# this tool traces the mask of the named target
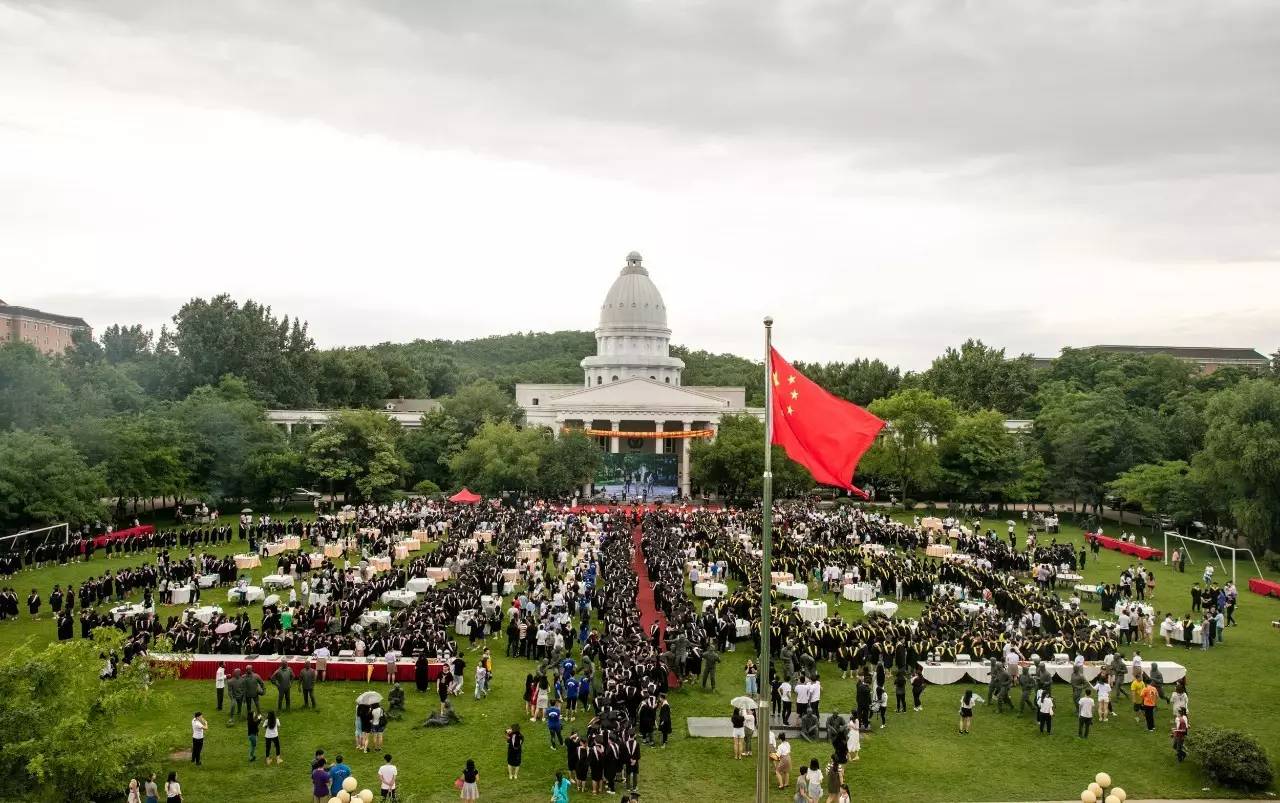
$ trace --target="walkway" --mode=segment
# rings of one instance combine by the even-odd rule
[[[654,622],[659,624],[660,632],[665,633],[666,623],[664,615],[656,607],[652,583],[649,578],[641,547],[642,527],[637,523],[633,528],[632,534],[633,540],[632,567],[638,579],[636,603],[640,616],[640,623],[647,637]],[[674,688],[680,684],[678,679],[673,673],[669,678],[669,685]]]

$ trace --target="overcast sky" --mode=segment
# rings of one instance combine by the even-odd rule
[[[775,316],[779,349],[794,360],[876,357],[914,369],[971,335],[1018,353],[1054,354],[1061,346],[1112,343],[1280,347],[1280,2],[1080,0],[817,2],[571,2],[372,2],[95,0],[84,2],[0,2],[0,298],[105,324],[136,321],[157,329],[187,298],[228,292],[307,319],[320,346],[595,326],[600,302],[630,249],[640,250],[668,305],[675,343],[758,356],[763,314]]]

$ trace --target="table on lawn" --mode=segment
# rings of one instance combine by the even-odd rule
[[[123,621],[130,621],[136,618],[142,617],[151,612],[151,610],[139,604],[133,603],[128,603],[111,608],[109,612],[114,620],[118,622]]]
[[[803,599],[807,598],[808,592],[808,587],[806,583],[792,582],[786,582],[777,584],[778,593],[785,596],[797,599]]]
[[[292,576],[283,574],[273,574],[263,577],[262,584],[264,588],[285,588],[294,586],[294,579]]]
[[[726,597],[728,589],[727,584],[718,582],[703,581],[696,584],[694,593],[696,597],[705,598],[709,597],[714,598]]]
[[[237,554],[234,559],[237,569],[240,570],[256,568],[261,566],[261,561],[258,555],[254,554]]]
[[[217,574],[208,574],[199,576],[198,583],[201,588],[210,588],[216,586],[220,581],[220,576]]]
[[[242,604],[251,604],[255,602],[260,602],[266,597],[263,588],[256,586],[248,586],[243,588],[232,588],[228,590],[228,601],[233,603]]]
[[[435,586],[437,582],[435,579],[428,577],[415,577],[408,580],[406,584],[406,590],[416,593],[422,593]]]
[[[816,600],[806,600],[798,600],[794,605],[801,619],[808,622],[820,622],[826,619],[828,614],[828,607],[826,601]]]
[[[1076,584],[1082,583],[1083,579],[1082,575],[1074,573],[1064,572],[1056,575],[1055,581],[1057,586],[1073,586]]]
[[[953,551],[951,546],[946,544],[931,544],[926,549],[926,555],[933,557],[944,557],[950,555]]]
[[[180,586],[174,587],[169,590],[170,598],[170,603],[177,605],[186,604],[190,602],[191,590],[190,586],[185,584]]]
[[[222,606],[212,605],[206,605],[187,609],[184,615],[194,618],[202,623],[207,624],[211,621],[214,616],[220,616],[223,612]]]
[[[1073,586],[1073,590],[1078,594],[1086,595],[1091,599],[1096,599],[1099,594],[1099,586],[1094,584],[1079,583]]]
[[[381,603],[390,607],[406,607],[415,601],[417,596],[413,591],[407,589],[394,589],[384,592],[381,596]]]
[[[251,666],[257,675],[265,680],[279,668],[280,659],[284,658],[296,677],[310,659],[314,668],[317,659],[311,656],[248,655],[203,655],[183,656],[153,653],[150,659],[180,664],[178,677],[182,679],[207,680],[213,679],[219,664],[224,663],[228,676],[237,668],[243,672]],[[387,683],[386,662],[384,658],[328,657],[326,661],[326,682],[334,680]],[[412,677],[415,667],[415,658],[401,658],[396,662],[398,678]],[[429,681],[434,681],[443,671],[444,664],[434,660],[428,662],[427,673]]]
[[[868,543],[860,545],[860,550],[863,554],[880,555],[885,554],[887,550],[884,545],[876,543]]]
[[[1102,547],[1138,557],[1145,560],[1156,559],[1163,557],[1163,550],[1101,535],[1092,535]]]
[[[965,595],[965,590],[961,585],[952,583],[941,583],[934,586],[934,593],[951,597],[958,600],[964,599]]]
[[[391,615],[390,611],[384,610],[370,610],[362,614],[359,619],[359,624],[366,628],[374,626],[386,627],[390,625],[391,619]]]
[[[984,612],[992,607],[987,603],[982,601],[973,600],[969,601],[962,601],[959,605],[960,610],[965,613],[972,616]]]
[[[445,567],[427,567],[425,570],[426,577],[434,580],[438,582],[443,582],[449,579],[451,575],[450,569]]]
[[[460,636],[465,636],[469,635],[471,631],[470,625],[472,618],[478,613],[473,609],[466,609],[459,612],[455,621],[455,632]]]
[[[776,571],[771,573],[771,583],[776,586],[785,583],[790,583],[794,582],[794,575],[790,572],[780,572]]]
[[[876,597],[878,590],[873,583],[851,583],[843,587],[842,592],[842,597],[846,600],[854,602],[864,602],[872,600]]]
[[[384,556],[375,556],[369,560],[369,567],[375,572],[385,572],[390,570],[392,565],[391,558]]]
[[[876,614],[891,618],[895,615],[899,607],[895,602],[884,600],[872,600],[863,603],[862,608],[864,615],[870,616]]]

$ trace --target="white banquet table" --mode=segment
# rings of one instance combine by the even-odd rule
[[[965,591],[963,587],[957,584],[951,583],[941,583],[934,586],[934,592],[937,594],[942,594],[958,600],[964,599]]]
[[[369,560],[369,567],[376,572],[383,572],[391,570],[391,558],[384,556],[375,556]]]
[[[362,614],[359,619],[359,623],[364,627],[379,626],[385,627],[390,625],[391,617],[390,611],[384,610],[370,610]]]
[[[188,609],[187,614],[204,624],[208,624],[214,616],[222,614],[223,610],[220,606],[212,605],[206,605]]]
[[[109,611],[115,621],[131,620],[145,615],[150,611],[140,604],[132,603],[128,603],[111,608]]]
[[[785,596],[797,599],[806,599],[808,594],[808,587],[805,583],[791,582],[786,582],[777,584],[777,589],[779,593]]]
[[[751,624],[747,620],[741,619],[736,619],[735,623],[736,629],[736,634],[737,638],[745,638],[750,636],[751,632]]]
[[[344,553],[343,545],[339,543],[331,543],[325,545],[323,548],[323,553],[325,557],[334,558],[341,557]]]
[[[465,636],[470,634],[470,623],[471,619],[477,612],[473,609],[467,609],[459,612],[455,621],[455,632],[459,635]]]
[[[794,582],[794,575],[790,572],[771,572],[771,580],[772,584],[777,585]]]
[[[315,569],[320,568],[323,564],[325,557],[322,553],[310,553],[308,557],[310,568]]]
[[[1072,573],[1058,573],[1055,578],[1057,586],[1072,586],[1083,581],[1083,575]]]
[[[1095,598],[1098,594],[1098,586],[1094,584],[1089,584],[1081,583],[1074,585],[1073,590],[1078,594],[1082,594],[1086,595],[1091,599]]]
[[[886,548],[884,545],[875,543],[868,543],[860,545],[860,550],[863,554],[882,555],[886,553]]]
[[[937,685],[945,685],[957,683],[963,680],[966,675],[976,682],[987,683],[990,679],[990,668],[986,663],[980,662],[965,664],[951,662],[929,663],[921,661],[919,665],[923,676],[929,683]]]
[[[260,602],[265,598],[265,594],[262,588],[257,586],[249,586],[242,589],[238,588],[231,588],[228,592],[228,602],[250,604],[256,602]]]
[[[944,557],[950,555],[953,551],[951,546],[944,544],[934,544],[928,546],[926,549],[926,555],[933,557]]]
[[[809,622],[820,622],[826,619],[828,614],[828,607],[826,601],[816,600],[806,600],[798,600],[794,606],[803,620]]]
[[[234,559],[237,569],[249,569],[261,566],[261,560],[256,554],[237,554]]]
[[[384,592],[381,597],[381,602],[390,607],[404,607],[413,603],[416,598],[416,594],[412,591],[407,589],[394,589]]]
[[[262,584],[264,588],[277,588],[292,587],[294,583],[293,579],[290,575],[276,574],[272,574],[263,577]]]
[[[975,600],[969,601],[962,601],[959,605],[960,610],[969,615],[975,615],[985,611],[991,607],[986,602]]]
[[[719,598],[727,595],[727,584],[716,582],[703,581],[696,584],[695,589],[695,596],[702,598],[712,597],[713,598]]]
[[[198,580],[199,586],[202,588],[211,588],[218,584],[220,577],[218,574],[206,574],[200,576]]]
[[[859,602],[865,602],[873,600],[876,595],[876,589],[871,583],[857,583],[844,586],[842,593],[842,597],[848,601]]]
[[[170,589],[171,604],[186,604],[190,601],[191,589],[187,584]]]
[[[890,618],[895,615],[899,607],[897,603],[890,601],[872,600],[863,603],[862,608],[864,615],[868,615],[879,614]]]
[[[422,593],[435,586],[437,581],[433,578],[429,577],[415,577],[408,580],[406,584],[406,589],[415,593]]]

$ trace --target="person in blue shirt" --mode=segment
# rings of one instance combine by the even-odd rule
[[[331,797],[337,797],[343,786],[345,779],[351,776],[352,772],[351,768],[344,763],[344,757],[339,753],[335,758],[335,763],[328,769],[330,778],[331,792]]]
[[[561,710],[557,702],[552,702],[548,707],[545,714],[547,727],[551,746],[554,749],[563,744],[563,740],[561,732],[562,726]]]
[[[591,704],[591,680],[589,675],[583,675],[578,684],[578,700],[584,712],[588,710]]]
[[[556,778],[552,788],[552,803],[569,803],[569,791],[571,787],[571,781],[558,771],[555,774]]]
[[[561,662],[562,674],[563,678],[566,679],[572,676],[576,668],[576,662],[571,657],[567,657]]]
[[[570,720],[572,721],[576,720],[576,712],[578,697],[580,692],[579,681],[571,674],[565,682],[565,699],[567,704]]]

